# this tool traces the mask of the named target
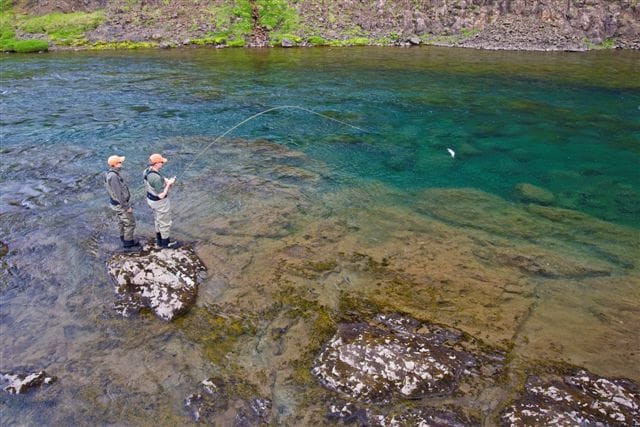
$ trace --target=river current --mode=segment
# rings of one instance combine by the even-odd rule
[[[123,52],[77,52],[3,56],[0,61],[0,372],[46,371],[57,378],[54,384],[26,396],[0,396],[3,425],[184,425],[194,421],[183,401],[201,381],[214,375],[235,381],[238,396],[246,389],[272,400],[278,425],[327,423],[322,405],[312,399],[327,392],[307,374],[310,362],[323,342],[315,342],[311,312],[320,307],[336,318],[345,315],[345,300],[355,300],[460,330],[510,354],[512,372],[543,364],[570,364],[598,374],[640,381],[640,53],[623,51],[597,51],[585,53],[495,52],[430,47],[426,48],[200,49]],[[171,198],[174,208],[173,238],[193,243],[208,270],[195,307],[179,320],[167,323],[147,313],[124,319],[113,309],[114,290],[104,264],[120,247],[102,180],[108,155],[126,155],[123,173],[133,193],[138,237],[153,238],[153,218],[145,203],[141,176],[149,154],[159,152],[169,159],[164,171],[179,178]],[[510,392],[502,390],[476,406],[480,418],[488,424]],[[355,310],[363,321],[368,310]]]

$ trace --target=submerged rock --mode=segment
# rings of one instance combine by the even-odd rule
[[[402,317],[378,316],[379,327],[363,323],[342,324],[316,360],[312,372],[324,386],[332,390],[344,393],[364,402],[388,401],[395,396],[412,399],[427,396],[438,396],[451,394],[457,386],[458,380],[466,368],[475,365],[475,358],[469,353],[455,349],[449,344],[460,339],[460,335],[453,331],[441,329],[425,334],[416,333],[417,321]]]
[[[581,369],[576,374],[560,379],[545,380],[539,377],[530,377],[525,386],[525,389],[519,399],[502,413],[501,419],[502,425],[640,425],[640,387],[631,381],[618,379],[610,379],[596,376]]]
[[[238,398],[234,383],[227,387],[221,378],[210,378],[201,382],[199,390],[185,398],[185,405],[190,411],[194,421],[214,425],[252,426],[261,425],[270,425],[272,402],[268,399],[256,397],[248,400]]]
[[[553,203],[556,197],[549,191],[540,187],[527,183],[519,183],[514,188],[514,195],[519,199],[525,202],[537,203],[544,205],[549,205]]]
[[[350,424],[354,423],[360,426],[367,426],[371,425],[380,426],[438,426],[461,427],[474,425],[478,425],[478,422],[473,422],[468,420],[464,417],[450,410],[444,409],[437,409],[429,407],[421,408],[414,408],[397,411],[391,411],[388,413],[381,413],[380,408],[372,409],[361,408],[354,404],[347,402],[337,401],[331,403],[328,408],[327,419],[331,420],[340,421],[344,424]]]
[[[54,381],[54,377],[48,377],[44,370],[38,372],[29,374],[25,376],[25,375],[6,373],[0,373],[0,382],[3,386],[3,390],[11,394],[20,394],[28,391],[33,388],[41,386],[44,384],[50,384]]]
[[[171,320],[178,315],[187,311],[195,301],[197,293],[197,286],[206,268],[190,246],[186,246],[176,249],[155,250],[147,247],[141,252],[114,255],[107,263],[108,271],[116,285],[116,299],[115,308],[125,316],[136,313],[143,308],[149,308],[158,316],[165,320]]]

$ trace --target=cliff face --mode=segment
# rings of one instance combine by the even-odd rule
[[[301,0],[297,1],[275,0],[173,0],[23,0],[15,2],[16,7],[31,14],[39,15],[52,12],[91,11],[101,9],[105,11],[105,20],[99,27],[87,34],[88,41],[152,41],[165,46],[188,44],[193,39],[205,39],[219,33],[236,40],[244,39],[245,44],[256,46],[279,43],[284,39],[293,44],[307,44],[313,37],[327,41],[359,40],[359,44],[383,44],[424,43],[496,49],[556,50],[584,50],[604,42],[610,47],[640,49],[640,5],[637,0],[341,0]]]

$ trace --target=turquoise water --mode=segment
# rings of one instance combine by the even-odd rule
[[[313,382],[298,383],[300,360],[313,344],[315,309],[322,307],[333,321],[341,316],[340,300],[368,295],[392,308],[509,349],[511,382],[498,382],[482,392],[463,392],[449,401],[489,425],[514,395],[529,367],[566,362],[599,374],[639,380],[640,293],[640,52],[539,53],[499,52],[436,48],[347,48],[343,49],[196,49],[124,52],[76,52],[0,57],[0,372],[31,372],[44,369],[59,381],[22,397],[0,393],[0,420],[11,425],[186,425],[193,421],[183,402],[211,374],[228,378],[244,399],[248,389],[273,402],[274,425],[324,425],[328,392]],[[137,237],[154,236],[151,214],[144,201],[140,175],[151,152],[161,152],[170,159],[165,171],[180,178],[172,197],[175,220],[172,235],[193,242],[209,273],[199,290],[196,306],[180,320],[166,324],[148,313],[125,319],[113,310],[114,290],[104,264],[120,247],[102,181],[106,157],[115,153],[127,156],[123,173],[133,190]],[[521,202],[513,188],[522,182],[537,186],[554,195],[549,206]],[[236,415],[230,410],[215,421],[227,426]],[[441,406],[440,398],[410,404]],[[218,137],[256,114],[223,138]]]
[[[121,151],[142,165],[149,149],[171,149],[171,137],[218,136],[239,122],[272,106],[297,105],[344,121],[368,131],[364,133],[299,110],[280,110],[258,117],[235,130],[228,136],[266,139],[301,150],[326,163],[336,173],[337,185],[373,180],[408,191],[434,187],[473,187],[511,199],[513,186],[524,181],[554,192],[557,206],[573,209],[616,223],[637,226],[640,209],[640,181],[637,167],[640,157],[640,66],[636,52],[595,52],[584,55],[557,53],[514,53],[437,49],[373,49],[324,49],[302,50],[226,51],[210,50],[120,53],[80,53],[2,58],[2,145],[33,145],[55,151],[62,143],[93,147],[96,163],[112,151]],[[179,154],[177,172],[192,160],[193,152]],[[447,147],[458,153],[454,160],[448,155]]]

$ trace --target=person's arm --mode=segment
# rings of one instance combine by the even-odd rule
[[[164,188],[162,192],[157,196],[162,199],[166,197],[168,194],[170,187],[174,184],[176,177],[172,177],[174,178],[164,178]]]

